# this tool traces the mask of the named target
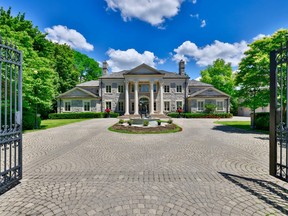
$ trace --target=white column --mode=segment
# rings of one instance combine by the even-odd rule
[[[150,80],[150,115],[153,114],[154,114],[154,82],[151,82]]]
[[[160,88],[160,114],[164,114],[164,109],[163,94],[163,82],[159,82]]]
[[[125,115],[129,115],[130,114],[129,111],[129,81],[125,81]]]
[[[134,94],[135,92],[134,96],[135,94],[134,99],[134,111],[135,109],[134,115],[138,115],[139,113],[139,108],[138,93],[138,81],[135,81],[134,86],[135,84],[134,89]]]

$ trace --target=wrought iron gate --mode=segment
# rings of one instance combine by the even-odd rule
[[[288,181],[288,40],[286,44],[282,44],[280,49],[271,52],[270,55],[270,174],[283,180]]]
[[[17,184],[22,177],[22,53],[11,43],[6,42],[8,41],[3,42],[0,34],[0,97],[1,101],[0,110],[0,194],[6,191],[14,185]]]

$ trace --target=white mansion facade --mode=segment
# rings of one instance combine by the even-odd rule
[[[108,73],[108,64],[103,61],[103,75],[99,80],[86,82],[79,84],[74,88],[58,96],[57,112],[104,112],[106,108],[112,109],[111,111],[126,115],[138,115],[145,110],[151,115],[156,114],[164,114],[170,112],[175,112],[179,107],[183,108],[185,112],[202,112],[205,108],[205,104],[209,103],[216,104],[216,112],[229,112],[230,96],[220,91],[209,84],[203,83],[195,80],[191,80],[185,73],[185,62],[181,60],[179,64],[179,71],[178,73],[155,69],[145,64],[142,64],[130,70]]]

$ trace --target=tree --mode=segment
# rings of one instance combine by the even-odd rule
[[[209,65],[206,69],[201,71],[201,81],[205,83],[211,84],[216,88],[224,92],[229,95],[233,96],[234,92],[234,84],[232,74],[232,68],[230,63],[226,64],[224,60],[222,59],[218,59],[213,62],[213,65]]]
[[[97,62],[93,59],[79,52],[75,51],[74,52],[74,56],[75,66],[79,73],[80,73],[80,77],[79,78],[80,82],[88,81],[92,80],[96,80],[102,75],[102,71],[100,67],[99,66],[98,62]]]
[[[253,111],[259,107],[264,107],[268,105],[270,101],[269,94],[270,71],[270,67],[269,54],[272,50],[278,49],[287,39],[288,29],[281,29],[274,33],[272,36],[263,38],[255,41],[249,45],[250,49],[245,52],[245,57],[241,61],[239,65],[239,71],[236,76],[235,80],[235,84],[240,89],[236,92],[240,99],[240,105],[248,107]]]

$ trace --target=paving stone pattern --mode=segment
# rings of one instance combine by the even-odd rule
[[[281,181],[268,175],[268,154],[269,146],[268,135],[251,133],[236,129],[214,124],[212,119],[174,119],[183,128],[182,132],[171,134],[139,135],[125,134],[111,132],[106,129],[116,122],[116,119],[95,119],[43,131],[28,133],[24,135],[23,154],[24,159],[23,180],[14,188],[0,196],[0,216],[28,215],[33,216],[43,215],[47,216],[54,215],[84,216],[99,215],[175,215],[179,216],[188,215],[288,215],[288,185]]]

